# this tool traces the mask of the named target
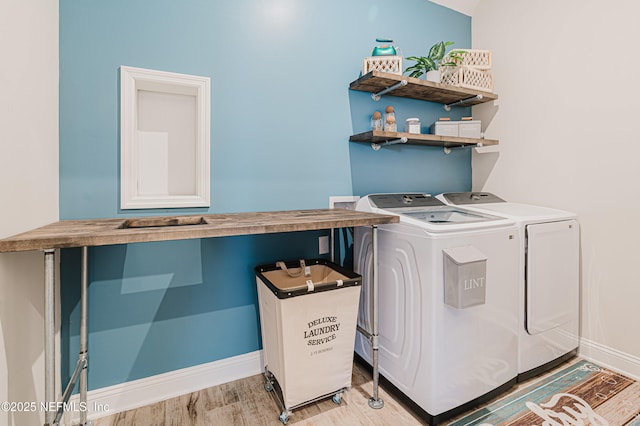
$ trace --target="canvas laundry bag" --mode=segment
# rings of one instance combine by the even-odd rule
[[[350,387],[351,383],[357,316],[362,276],[322,259],[285,263],[281,262],[256,267],[257,284],[265,370],[273,375],[282,394],[282,401],[288,410]]]

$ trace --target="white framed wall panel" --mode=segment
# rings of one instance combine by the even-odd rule
[[[210,78],[124,66],[121,66],[121,209],[205,207],[210,206]]]

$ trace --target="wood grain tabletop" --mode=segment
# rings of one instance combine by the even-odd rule
[[[395,223],[399,221],[398,216],[338,209],[316,209],[239,213],[166,216],[101,219],[63,220],[0,240],[0,253],[78,247],[85,247],[146,242],[192,239],[229,236],[316,230],[360,226],[368,226]]]

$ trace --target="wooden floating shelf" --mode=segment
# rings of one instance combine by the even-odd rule
[[[494,93],[484,91],[465,88],[427,81],[421,79],[377,71],[371,71],[350,84],[350,90],[363,91],[373,93],[378,93],[406,79],[407,84],[387,93],[387,95],[441,103],[446,105],[465,100],[465,106],[469,106],[491,101],[498,99],[498,95]],[[482,95],[482,99],[474,99],[478,95]]]
[[[407,138],[407,142],[403,144],[411,145],[434,146],[448,148],[470,146],[485,146],[498,145],[499,140],[469,138],[446,136],[442,136],[430,134],[415,134],[403,132],[369,131],[360,134],[352,135],[349,140],[352,142],[371,143],[382,144],[389,141],[397,140],[403,138]]]

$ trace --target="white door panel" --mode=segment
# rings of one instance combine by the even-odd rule
[[[529,334],[537,334],[555,328],[577,318],[579,295],[579,227],[577,221],[572,220],[567,221],[533,224],[527,226],[526,283],[526,329]]]

